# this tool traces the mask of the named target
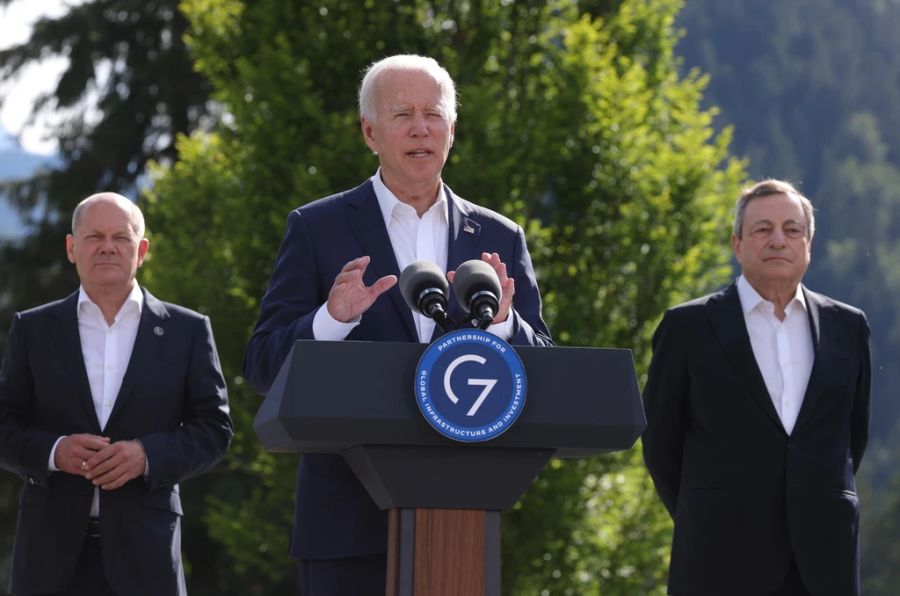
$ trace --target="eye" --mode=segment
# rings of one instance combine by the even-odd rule
[[[756,236],[763,236],[767,235],[771,233],[771,226],[759,226],[751,229],[751,235]]]
[[[792,238],[796,238],[801,237],[804,233],[804,229],[797,227],[788,227],[785,231],[786,235]]]

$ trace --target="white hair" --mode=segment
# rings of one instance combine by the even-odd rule
[[[375,91],[376,83],[379,76],[386,71],[415,71],[429,74],[441,89],[441,96],[440,107],[451,123],[455,124],[457,117],[457,98],[455,85],[449,73],[433,58],[418,55],[402,54],[387,57],[373,63],[365,71],[359,90],[358,99],[360,115],[370,121],[375,122],[377,118]]]

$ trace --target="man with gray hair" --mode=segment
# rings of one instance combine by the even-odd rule
[[[68,298],[14,314],[0,370],[0,466],[24,479],[10,573],[10,592],[15,595],[48,594],[69,596],[148,595],[185,596],[186,588],[180,552],[180,482],[208,470],[224,455],[233,433],[224,383],[208,317],[157,299],[134,280],[149,248],[140,209],[125,197],[112,193],[100,193],[84,199],[74,210],[71,234],[66,237],[66,250],[79,275],[81,287]]]
[[[458,197],[442,182],[441,173],[454,139],[456,116],[456,91],[451,77],[435,60],[420,56],[398,54],[375,63],[366,71],[359,92],[360,123],[365,143],[378,158],[380,166],[373,176],[357,187],[300,207],[289,214],[287,228],[255,329],[245,351],[244,377],[257,392],[267,392],[292,346],[297,339],[429,342],[439,334],[434,321],[410,310],[396,285],[400,272],[413,261],[431,261],[451,276],[460,264],[471,259],[483,259],[495,269],[503,289],[498,311],[488,330],[513,344],[550,345],[551,339],[541,314],[541,301],[522,228],[501,215]],[[295,516],[290,553],[300,561],[300,590],[305,596],[385,594],[387,514],[380,511],[340,456],[306,454],[299,464]],[[450,315],[458,318],[462,312],[451,295]]]
[[[675,522],[668,593],[682,596],[859,595],[858,499],[854,479],[867,443],[870,408],[869,326],[862,311],[806,289],[800,282],[809,264],[815,227],[812,204],[789,183],[767,179],[744,190],[736,203],[732,245],[742,275],[724,290],[667,310],[653,338],[653,358],[643,395],[648,423],[643,439],[645,461],[661,499]]]

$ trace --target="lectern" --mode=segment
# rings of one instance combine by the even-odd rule
[[[486,443],[458,443],[439,434],[426,423],[415,402],[413,380],[424,343],[299,341],[294,345],[257,414],[253,427],[267,451],[279,452],[341,453],[379,507],[389,511],[387,596],[500,595],[500,512],[513,506],[551,457],[582,457],[631,448],[646,425],[631,352],[624,349],[516,347],[528,377],[527,401],[514,427]]]

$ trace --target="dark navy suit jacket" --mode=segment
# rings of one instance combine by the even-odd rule
[[[72,577],[86,531],[94,488],[87,479],[60,472],[48,473],[49,453],[61,435],[88,433],[109,437],[112,441],[138,439],[144,446],[149,466],[149,478],[135,478],[116,490],[100,491],[101,549],[108,581],[116,593],[134,595],[182,595],[186,593],[181,561],[179,482],[210,469],[224,454],[233,433],[225,386],[208,318],[192,311],[159,301],[144,289],[144,304],[132,353],[115,405],[102,432],[96,415],[81,348],[77,316],[77,292],[67,298],[14,315],[0,373],[0,466],[24,478],[11,570],[10,591],[15,594],[54,593],[63,589]]]
[[[784,579],[792,556],[810,593],[819,595],[852,596],[859,593],[858,542],[858,500],[854,477],[867,443],[870,405],[869,327],[862,312],[804,288],[814,349],[814,361],[802,406],[792,433],[788,436],[777,414],[754,356],[735,284],[722,291],[667,311],[653,338],[654,353],[644,394],[648,425],[643,435],[644,458],[661,498],[676,523],[668,586],[672,595],[753,596],[772,593]]]
[[[400,273],[371,180],[358,187],[305,205],[289,214],[286,233],[261,308],[259,319],[245,352],[244,377],[257,392],[266,393],[296,339],[313,339],[312,323],[316,310],[325,303],[336,276],[348,261],[368,254],[372,258],[363,278],[367,286],[383,276]],[[295,558],[328,559],[385,552],[387,532],[386,512],[380,511],[340,456],[307,454],[300,460],[291,553]],[[550,334],[541,316],[541,301],[522,228],[501,215],[461,199],[444,186],[448,202],[449,227],[448,270],[455,270],[463,261],[480,258],[482,252],[497,252],[515,281],[512,345],[552,345]],[[396,285],[377,299],[346,339],[353,340],[419,342],[412,315]],[[462,319],[462,312],[451,293],[450,315],[456,320]]]

